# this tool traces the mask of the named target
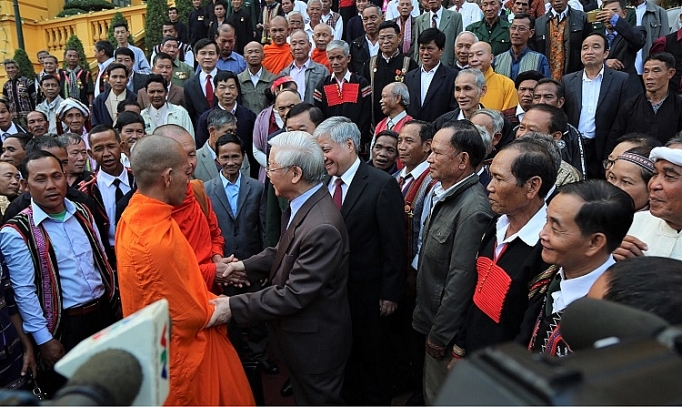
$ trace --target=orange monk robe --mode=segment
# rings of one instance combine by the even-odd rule
[[[293,58],[291,54],[289,44],[285,43],[282,45],[276,45],[274,42],[264,46],[264,58],[262,64],[266,69],[276,75],[277,75],[293,61]]]
[[[206,288],[194,251],[172,217],[172,206],[136,192],[117,225],[116,236],[116,246],[119,281],[123,313],[127,316],[162,298],[168,299],[172,323],[170,353],[170,393],[164,405],[254,405],[254,399],[239,358],[228,338],[225,324],[205,329],[214,311],[214,306],[208,302],[217,297]]]
[[[209,290],[219,295],[223,292],[214,282],[216,270],[216,265],[212,260],[213,255],[219,255],[223,258],[224,239],[218,225],[217,217],[212,209],[210,199],[206,198],[206,202],[209,216],[205,215],[199,203],[195,197],[194,191],[190,182],[187,190],[186,197],[182,205],[173,209],[172,216],[193,249],[198,261],[199,268]]]
[[[315,62],[319,63],[326,67],[329,72],[331,72],[331,69],[329,61],[327,57],[326,51],[322,51],[316,48],[314,50],[313,48],[311,55],[311,59]]]

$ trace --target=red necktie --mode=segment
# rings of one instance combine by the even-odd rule
[[[342,193],[343,195],[342,188],[343,181],[341,178],[337,178],[335,182],[335,187],[333,197],[333,201],[338,209],[341,210],[342,204]]]
[[[206,76],[206,78],[205,93],[207,102],[208,102],[209,107],[213,107],[214,93],[213,86],[211,82],[211,76],[210,74]]]

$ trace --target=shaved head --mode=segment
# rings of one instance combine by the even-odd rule
[[[270,20],[270,24],[272,25],[276,23],[282,24],[282,22],[287,29],[288,27],[288,22],[285,17],[281,16],[275,16]]]
[[[153,131],[153,135],[156,135],[170,138],[178,142],[182,147],[192,168],[192,173],[196,167],[197,163],[196,147],[194,138],[184,128],[177,125],[170,124],[158,127]]]
[[[156,135],[150,135],[142,138],[135,144],[130,157],[131,167],[140,191],[144,196],[146,191],[158,186],[162,181],[161,175],[168,169],[172,169],[177,168],[187,161],[181,145],[175,140],[169,137],[164,137]]]

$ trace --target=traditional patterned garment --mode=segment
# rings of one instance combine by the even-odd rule
[[[345,116],[357,124],[361,134],[361,145],[367,145],[371,140],[371,135],[369,131],[371,119],[371,88],[367,80],[363,77],[351,73],[347,81],[348,75],[344,77],[342,86],[341,87],[333,75],[328,76],[317,85],[314,92],[314,97],[315,105],[322,110],[325,117],[338,116]]]
[[[223,256],[224,239],[219,228],[216,216],[212,209],[210,201],[204,191],[200,201],[195,194],[195,188],[203,190],[203,182],[194,179],[188,184],[186,197],[181,206],[173,208],[172,216],[195,253],[201,273],[208,289],[215,294],[221,293],[222,289],[214,284],[216,265],[212,261],[212,256],[217,254]]]
[[[552,272],[554,273],[546,293],[543,297],[543,301],[533,331],[528,347],[528,351],[545,353],[551,356],[565,356],[572,352],[570,346],[564,341],[559,328],[564,309],[552,314],[551,294],[561,289],[560,285],[559,267],[551,266],[545,273]]]
[[[0,335],[3,339],[3,347],[0,351],[0,388],[7,390],[14,390],[23,386],[28,377],[20,375],[23,364],[23,356],[21,342],[16,329],[11,320],[11,316],[18,314],[18,310],[14,297],[14,293],[11,286],[8,271],[4,265],[4,260],[0,253],[0,261],[2,261],[3,267],[0,284]]]
[[[37,295],[47,323],[47,328],[54,338],[59,338],[61,334],[62,301],[58,266],[52,243],[42,224],[38,226],[33,224],[33,207],[29,206],[7,222],[6,226],[16,230],[26,243],[32,258],[35,274],[35,284],[37,291]],[[82,227],[91,247],[94,257],[94,264],[100,274],[105,292],[105,296],[114,315],[121,315],[118,311],[120,306],[115,275],[109,263],[97,233],[92,226],[94,221],[88,209],[80,204],[73,201],[75,209],[74,217]]]
[[[568,16],[561,21],[557,25],[558,19],[552,19],[549,23],[550,46],[549,53],[549,60],[551,76],[555,80],[560,81],[564,73],[566,53],[564,41],[568,20]]]
[[[214,306],[208,302],[217,297],[209,292],[202,277],[194,251],[172,217],[173,207],[163,202],[135,193],[122,217],[117,230],[116,241],[123,313],[127,316],[164,297],[169,301],[170,316],[172,321],[170,363],[170,393],[164,405],[254,405],[254,400],[238,356],[228,338],[225,324],[205,329],[214,311]]]
[[[269,25],[269,21],[274,17],[283,14],[280,4],[274,1],[271,5],[266,5],[262,8],[261,12],[260,21],[263,26]],[[271,44],[271,39],[269,30],[263,29],[261,40],[261,44]],[[280,70],[276,71],[270,71],[278,73]]]
[[[521,53],[519,60],[515,60],[515,56],[512,49],[499,55],[495,56],[495,72],[508,77],[514,81],[520,73],[532,70],[537,71],[548,77],[550,75],[549,66],[547,59],[543,54],[530,50],[527,46]]]
[[[500,220],[492,222],[483,238],[477,261],[478,282],[474,296],[474,305],[469,309],[464,337],[457,340],[457,344],[466,350],[467,354],[484,347],[518,339],[522,343],[528,343],[532,332],[534,319],[538,314],[550,279],[543,277],[548,266],[541,258],[542,247],[539,241],[539,234],[546,219],[546,207],[542,207],[536,214],[518,233],[516,238],[498,246],[498,234],[504,234],[506,229],[500,231]]]
[[[3,95],[9,102],[9,107],[14,121],[18,120],[22,126],[25,126],[25,118],[30,111],[34,110],[35,106],[35,82],[25,77],[22,76],[15,79],[8,79],[3,86]]]
[[[276,75],[277,75],[290,64],[293,60],[290,50],[290,46],[286,43],[279,45],[272,43],[264,46],[264,58],[262,64],[264,68]]]
[[[322,51],[317,48],[312,49],[311,58],[314,62],[316,62],[326,67],[329,72],[331,72],[331,69],[329,61],[327,56],[326,51]]]
[[[89,94],[94,94],[94,85],[91,73],[83,70],[78,66],[75,71],[66,70],[61,72],[60,76],[61,88],[61,93],[65,99],[69,97],[77,99],[87,105],[90,103],[88,97]]]

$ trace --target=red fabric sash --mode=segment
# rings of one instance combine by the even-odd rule
[[[480,255],[476,264],[478,275],[478,280],[473,298],[474,302],[478,308],[495,322],[499,324],[505,299],[511,285],[511,277],[500,267],[496,263],[497,259],[503,254],[508,245],[505,245],[498,256],[494,256],[494,260]]]
[[[351,83],[345,82],[341,89],[337,83],[325,85],[324,90],[328,106],[330,107],[346,103],[358,103],[359,85],[358,83]]]

